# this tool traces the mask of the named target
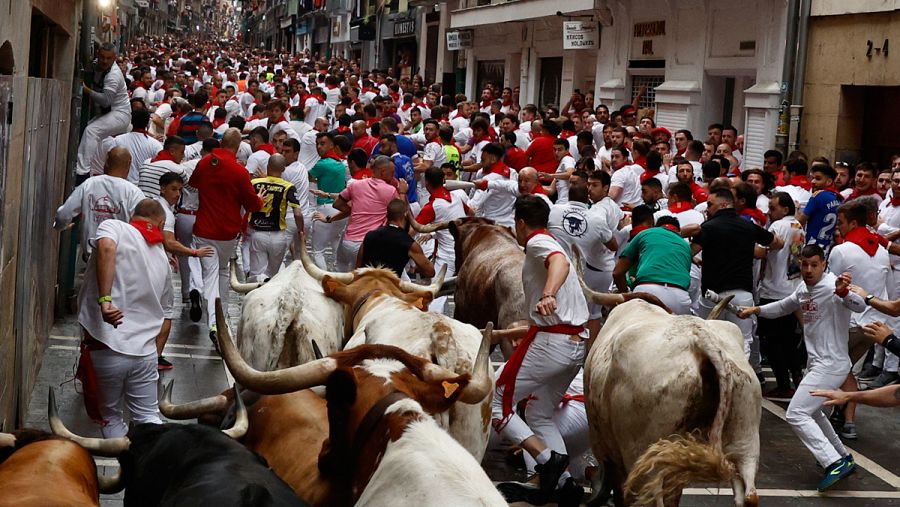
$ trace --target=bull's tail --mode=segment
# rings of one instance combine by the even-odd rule
[[[681,491],[691,483],[731,481],[736,472],[734,466],[726,457],[719,448],[699,439],[694,435],[676,436],[661,440],[649,447],[637,461],[628,476],[625,486],[626,504],[647,506],[666,505],[677,505]]]

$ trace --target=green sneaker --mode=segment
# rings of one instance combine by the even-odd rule
[[[833,463],[827,467],[825,476],[820,482],[817,487],[818,492],[824,492],[836,483],[851,474],[856,470],[857,465],[853,459],[852,455],[848,455]]]

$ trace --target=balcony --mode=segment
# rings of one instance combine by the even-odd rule
[[[607,0],[569,0],[562,2],[555,0],[470,0],[468,7],[451,11],[451,28],[464,28],[510,22],[522,21],[552,16],[556,16],[557,12],[569,15],[589,15],[606,5]]]

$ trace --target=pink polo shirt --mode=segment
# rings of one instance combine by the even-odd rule
[[[396,188],[382,180],[377,178],[368,178],[350,182],[346,188],[339,194],[341,198],[351,203],[352,210],[344,237],[345,240],[361,242],[367,233],[385,224],[387,207],[391,200],[399,198]]]

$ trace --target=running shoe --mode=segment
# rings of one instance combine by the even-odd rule
[[[547,496],[551,495],[557,488],[561,476],[567,470],[569,459],[567,455],[558,453],[555,451],[551,451],[551,455],[546,463],[535,465],[535,470],[539,476],[539,487],[542,493]]]
[[[847,455],[827,467],[825,476],[816,488],[820,492],[824,492],[835,484],[855,471],[857,466],[851,455]]]
[[[174,365],[162,356],[158,356],[158,370],[169,370],[174,368]]]
[[[190,304],[190,308],[189,313],[190,319],[194,322],[199,322],[202,316],[201,298],[198,289],[194,289],[189,292]]]
[[[219,346],[217,338],[217,330],[216,325],[212,325],[209,332],[209,337],[216,351],[219,352]]]
[[[841,438],[848,440],[857,440],[858,436],[854,423],[845,423],[841,429],[838,432]]]

